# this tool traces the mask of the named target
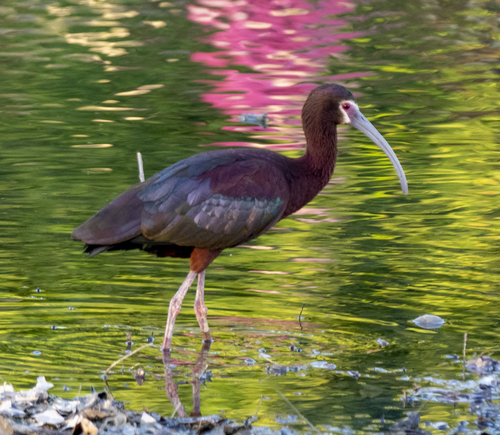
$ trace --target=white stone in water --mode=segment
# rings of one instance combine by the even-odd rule
[[[497,387],[499,383],[499,381],[498,377],[494,375],[489,375],[491,376],[485,376],[481,378],[478,382],[479,382],[479,385],[483,385],[493,387]]]
[[[0,386],[0,395],[5,395],[3,396],[9,395],[12,393],[14,393],[14,389],[12,385],[5,382],[4,381],[4,385]]]
[[[332,363],[328,363],[327,361],[315,361],[309,364],[315,368],[320,368],[330,370],[334,370],[336,367],[336,365]]]
[[[37,389],[41,390],[46,391],[53,387],[54,387],[54,385],[46,381],[45,377],[43,376],[41,376],[37,378],[37,383],[35,387]]]
[[[382,347],[384,347],[390,344],[388,343],[390,342],[386,342],[388,341],[381,339],[383,338],[378,338],[377,340],[378,344]]]
[[[4,400],[0,405],[0,414],[6,415],[14,417],[24,417],[26,413],[22,410],[12,407],[12,401],[10,400]]]
[[[35,415],[34,417],[35,419],[39,425],[43,425],[47,424],[50,425],[57,426],[64,422],[65,420],[57,411],[53,410],[47,410],[43,412]]]
[[[445,323],[443,319],[438,316],[425,314],[427,315],[420,316],[412,321],[414,323],[418,326],[425,329],[436,329],[440,327]]]
[[[53,403],[53,407],[58,411],[66,415],[69,414],[75,413],[77,409],[78,402],[75,400],[71,401],[69,400],[65,400],[60,398],[56,398]]]
[[[433,428],[439,430],[446,430],[450,427],[449,426],[446,422],[434,422],[436,423],[429,422],[428,425]]]
[[[66,424],[64,428],[62,429],[74,428],[77,424],[81,422],[82,418],[81,414],[77,414],[66,420]]]
[[[141,424],[149,424],[156,423],[156,419],[150,415],[145,412],[143,412],[141,418]]]

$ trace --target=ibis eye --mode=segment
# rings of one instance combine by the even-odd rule
[[[348,103],[343,103],[342,106],[343,109],[346,110],[350,109],[351,105]]]

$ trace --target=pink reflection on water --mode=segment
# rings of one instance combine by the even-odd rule
[[[197,52],[192,55],[192,61],[204,63],[211,74],[223,78],[205,81],[213,87],[213,92],[204,94],[202,99],[236,120],[237,115],[245,113],[268,113],[273,127],[267,130],[266,139],[274,139],[285,142],[292,140],[295,147],[303,145],[301,129],[289,127],[300,124],[300,111],[307,94],[319,83],[337,82],[366,75],[362,72],[350,74],[328,76],[324,75],[331,57],[349,49],[339,41],[359,36],[361,33],[342,33],[341,30],[347,22],[335,16],[353,11],[353,5],[341,0],[326,0],[310,3],[304,0],[198,0],[197,5],[188,5],[189,19],[202,25],[209,26],[216,31],[203,39],[217,49],[213,52]],[[263,132],[260,127],[251,128],[238,126],[224,127],[236,131]],[[241,73],[233,66],[245,66],[247,71]],[[238,143],[219,143],[219,145],[242,145]],[[290,143],[272,145],[281,148]]]

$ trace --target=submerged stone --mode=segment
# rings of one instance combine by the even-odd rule
[[[443,319],[438,316],[432,315],[426,315],[428,314],[421,316],[411,321],[414,323],[418,326],[425,329],[436,329],[440,327],[445,323]]]

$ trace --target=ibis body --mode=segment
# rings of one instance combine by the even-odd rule
[[[269,230],[275,224],[301,208],[314,198],[330,180],[337,160],[337,124],[350,124],[364,133],[386,153],[397,171],[403,191],[407,194],[407,184],[403,170],[390,146],[359,110],[352,94],[342,86],[330,84],[318,87],[311,92],[302,109],[302,121],[306,139],[306,150],[302,157],[290,158],[268,150],[247,148],[215,150],[198,154],[178,162],[130,188],[73,231],[72,238],[86,243],[85,249],[91,256],[107,251],[127,249],[140,249],[164,257],[190,258],[190,272],[170,303],[163,347],[164,351],[170,348],[176,317],[180,310],[183,298],[197,276],[198,282],[195,303],[195,313],[205,340],[211,340],[204,297],[205,270],[224,249],[234,247],[255,238]]]

